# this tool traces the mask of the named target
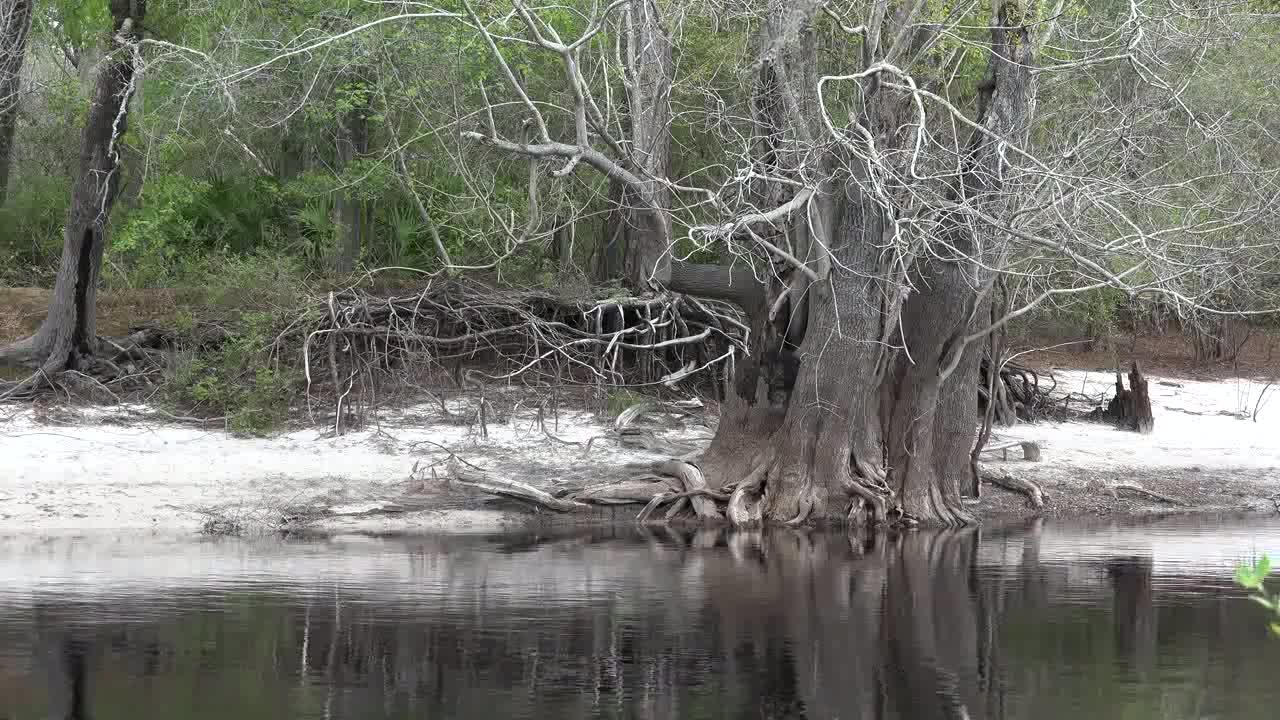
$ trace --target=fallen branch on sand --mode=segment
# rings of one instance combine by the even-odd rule
[[[538,507],[546,508],[558,512],[567,512],[586,508],[584,504],[570,500],[561,500],[528,484],[504,478],[495,477],[488,472],[464,465],[455,457],[450,460],[448,467],[448,476],[451,480],[487,493],[526,502]]]
[[[1127,492],[1144,497],[1169,504],[1180,506],[1184,506],[1186,503],[1176,498],[1146,489],[1138,485],[1129,483],[1118,483],[1107,486],[1111,493],[1118,500],[1120,496],[1120,492]]]
[[[1042,489],[1036,484],[1030,481],[1015,477],[1006,472],[997,474],[998,473],[985,472],[980,475],[982,481],[1026,496],[1030,504],[1037,509],[1045,507],[1046,496]]]

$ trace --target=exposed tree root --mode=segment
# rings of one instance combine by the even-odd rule
[[[700,469],[691,463],[678,460],[669,460],[658,466],[657,471],[663,474],[672,476],[680,482],[698,518],[705,520],[722,520],[724,516],[717,508],[712,498],[721,496],[712,494],[708,491],[706,482]],[[724,502],[728,502],[728,497],[723,495]]]
[[[703,522],[718,523],[725,519],[719,507],[728,505],[730,498],[728,494],[707,489],[700,470],[693,464],[679,460],[669,460],[653,464],[649,469],[654,473],[628,479],[600,483],[582,488],[564,497],[556,497],[525,483],[495,476],[488,472],[462,462],[455,457],[450,460],[447,469],[447,479],[488,494],[517,500],[531,506],[560,513],[587,512],[594,506],[644,505],[637,517],[637,522],[648,522],[663,505],[671,505],[662,518],[665,523],[678,519],[688,506],[692,506],[693,516]]]
[[[1042,509],[1046,502],[1046,495],[1037,484],[1027,480],[1015,477],[1007,473],[998,473],[985,472],[980,475],[982,481],[1026,496],[1030,504],[1037,509]]]
[[[50,391],[91,402],[104,403],[119,402],[121,392],[142,387],[150,387],[164,364],[164,351],[171,342],[171,337],[161,329],[141,326],[122,337],[99,336],[91,353],[42,357],[30,348],[30,338],[0,349],[0,364],[31,367],[33,371],[22,381],[0,384],[0,402],[29,400]]]
[[[1015,424],[1019,420],[1032,421],[1051,412],[1054,406],[1051,394],[1056,387],[1056,382],[1047,388],[1041,385],[1039,375],[1036,371],[1007,361],[1000,364],[997,376],[999,381],[992,385],[990,381],[991,364],[990,357],[983,357],[979,382],[979,398],[980,406],[984,412],[991,405],[995,424],[1006,426]]]
[[[419,291],[401,296],[380,296],[353,289],[318,299],[303,341],[303,363],[309,391],[319,385],[340,383],[344,387],[377,388],[381,381],[433,369],[454,375],[458,386],[477,390],[488,384],[582,385],[602,387],[637,386],[660,387],[680,383],[710,391],[719,385],[721,365],[745,351],[746,330],[740,311],[727,303],[699,300],[672,294],[597,298],[557,296],[545,291],[492,288],[473,282],[433,282]],[[618,419],[619,433],[648,408],[634,405]]]

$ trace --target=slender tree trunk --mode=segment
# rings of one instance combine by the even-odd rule
[[[120,142],[126,130],[128,103],[135,84],[135,46],[141,35],[146,5],[144,0],[112,0],[110,6],[113,22],[109,57],[101,64],[81,139],[81,152],[64,231],[64,247],[49,312],[34,336],[0,352],[0,356],[40,366],[47,372],[79,367],[94,354],[97,344],[95,315],[97,288],[108,222],[120,183]]]
[[[670,206],[669,193],[660,181],[667,178],[671,164],[670,149],[672,45],[654,0],[643,0],[626,6],[621,19],[625,48],[623,55],[624,74],[630,129],[630,162],[639,177],[648,180],[641,188],[625,187],[616,181],[611,182],[609,198],[612,209],[605,224],[603,269],[606,279],[621,277],[634,287],[644,289],[666,281],[670,266],[668,229],[654,216],[653,207],[664,213]]]
[[[352,272],[360,260],[365,226],[365,207],[357,189],[349,187],[340,192],[334,209],[341,229],[335,267],[336,273],[343,274]],[[339,118],[337,141],[337,165],[340,173],[344,173],[350,164],[367,153],[368,145],[368,94],[361,90],[353,93],[352,107]],[[344,181],[351,182],[350,178],[344,176]]]
[[[20,103],[21,75],[31,28],[34,0],[0,0],[0,207],[5,203],[10,176],[17,117]]]
[[[306,148],[303,131],[294,125],[290,125],[284,129],[281,139],[280,153],[274,165],[275,176],[279,182],[284,183],[295,179],[306,170]]]

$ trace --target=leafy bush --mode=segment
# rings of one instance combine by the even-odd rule
[[[1236,576],[1237,584],[1251,593],[1250,598],[1266,608],[1273,618],[1269,625],[1270,629],[1275,636],[1280,637],[1280,594],[1272,595],[1268,594],[1265,582],[1271,571],[1271,562],[1268,556],[1264,554],[1252,565],[1241,564],[1237,569]]]
[[[176,353],[169,366],[165,390],[167,403],[179,410],[205,416],[225,416],[230,432],[243,435],[265,435],[287,421],[290,401],[295,395],[302,378],[296,369],[269,363],[272,345],[279,329],[276,316],[266,312],[246,312],[234,331],[214,347],[204,348],[196,337],[189,337],[190,347]]]
[[[24,285],[43,284],[51,279],[59,262],[63,240],[63,227],[70,194],[68,183],[63,179],[47,177],[31,177],[12,184],[6,204],[0,208],[0,282],[9,285]]]

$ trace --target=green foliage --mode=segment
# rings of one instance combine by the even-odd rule
[[[99,36],[107,32],[111,27],[111,17],[108,0],[56,0],[52,3],[52,19],[55,23],[48,23],[48,29],[61,33],[71,47],[79,49],[94,44]]]
[[[1264,554],[1251,565],[1242,563],[1236,570],[1236,581],[1239,586],[1250,592],[1250,599],[1266,608],[1273,618],[1268,625],[1274,636],[1280,637],[1280,594],[1272,595],[1268,593],[1265,583],[1272,570],[1271,560]]]
[[[648,403],[648,399],[638,393],[628,390],[617,390],[609,393],[606,403],[606,410],[609,416],[615,418],[631,407]]]
[[[242,314],[234,331],[213,349],[203,349],[196,338],[190,338],[193,348],[177,354],[169,369],[170,377],[165,385],[168,403],[185,412],[225,417],[230,432],[243,435],[265,435],[287,421],[290,400],[296,396],[301,374],[294,369],[269,362],[274,341],[280,329],[279,318],[271,313],[256,311]]]
[[[63,178],[34,177],[25,179],[11,188],[7,202],[0,210],[0,283],[16,285],[30,284],[29,278],[48,279],[59,260],[62,246],[64,218],[70,195],[68,183]]]

